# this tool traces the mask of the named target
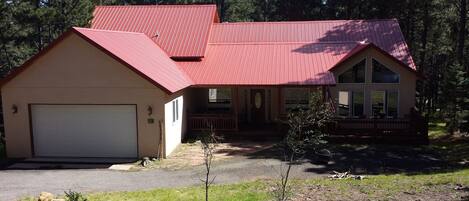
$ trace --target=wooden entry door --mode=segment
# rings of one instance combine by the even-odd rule
[[[264,123],[265,121],[265,102],[266,104],[265,97],[265,90],[263,89],[251,89],[250,100],[251,98],[251,118],[253,123]]]

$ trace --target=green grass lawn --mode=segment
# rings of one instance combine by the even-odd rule
[[[445,123],[430,123],[429,128],[430,149],[438,151],[444,158],[446,160],[451,163],[455,164],[459,164],[463,162],[469,163],[469,138],[465,137],[448,135],[445,127]]]
[[[354,199],[357,193],[369,199],[374,200],[391,199],[400,197],[404,193],[421,194],[429,194],[428,189],[437,186],[444,186],[461,184],[469,187],[469,169],[452,172],[444,173],[413,175],[400,174],[372,176],[368,177],[363,180],[343,179],[345,180],[333,180],[326,178],[321,178],[305,180],[294,180],[293,183],[295,194],[301,194],[301,192],[310,191],[311,186],[320,187],[320,191],[315,193],[313,196],[318,196],[322,200],[327,199],[335,200]],[[86,197],[91,201],[151,201],[155,200],[162,201],[179,200],[183,201],[204,200],[204,189],[199,185],[198,187],[176,188],[165,188],[146,191],[120,192],[101,193],[87,194]],[[226,185],[214,185],[210,191],[211,200],[242,201],[251,201],[272,200],[270,191],[272,184],[272,180],[260,180],[258,181]],[[447,188],[450,192],[453,188]],[[35,200],[33,198],[24,200]]]

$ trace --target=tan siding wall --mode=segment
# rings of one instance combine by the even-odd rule
[[[72,34],[50,51],[39,59],[21,74],[2,87],[2,93],[7,146],[7,153],[9,157],[32,157],[28,105],[33,103],[54,104],[137,104],[139,156],[157,156],[159,143],[159,129],[158,122],[164,118],[164,111],[165,93],[118,62],[77,36]],[[17,114],[11,114],[11,107],[14,103],[19,109]],[[153,115],[149,116],[147,110],[148,106],[153,106]],[[156,119],[154,124],[147,123],[148,118]]]
[[[338,102],[338,92],[342,90],[357,91],[365,91],[365,99],[364,112],[366,116],[371,116],[371,91],[378,90],[399,90],[399,118],[409,114],[410,109],[415,106],[415,100],[416,82],[417,78],[415,74],[405,69],[396,62],[373,49],[368,49],[345,62],[333,71],[337,82],[338,80],[338,76],[366,57],[367,58],[366,69],[366,83],[362,84],[358,83],[339,83],[334,87],[330,88],[331,95],[336,102]],[[400,74],[400,83],[371,83],[372,73],[372,57],[394,72]]]

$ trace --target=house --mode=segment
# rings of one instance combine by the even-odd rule
[[[337,116],[344,120],[338,126],[344,130],[370,126],[376,128],[410,126],[410,110],[414,107],[416,82],[419,76],[398,24],[397,20],[341,20],[325,21],[220,23],[215,5],[159,5],[155,6],[97,6],[91,28],[73,28],[61,36],[47,48],[36,55],[1,82],[1,89],[5,126],[7,155],[12,158],[51,157],[134,158],[146,156],[168,156],[180,143],[185,134],[204,129],[209,121],[218,131],[240,132],[244,129],[269,129],[292,108],[307,104],[309,94],[320,89],[337,107]]]

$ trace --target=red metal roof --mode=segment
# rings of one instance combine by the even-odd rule
[[[144,34],[140,33],[113,31],[91,29],[79,28],[73,28],[74,32],[83,37],[93,44],[98,46],[112,56],[125,64],[137,73],[153,83],[161,87],[166,91],[172,93],[178,91],[191,85],[192,81],[187,76],[178,66],[163,50],[148,37]]]
[[[212,5],[179,5],[159,6],[98,6],[94,13],[95,17],[92,23],[92,28],[120,31],[109,31],[75,28],[74,30],[87,38],[139,74],[170,92],[174,92],[191,85],[326,85],[335,84],[334,77],[330,71],[336,65],[368,47],[373,47],[415,72],[416,68],[398,24],[397,20],[359,20],[337,21],[273,22],[217,23],[216,7]],[[175,62],[168,57],[176,58],[201,57],[201,61],[183,61]],[[372,45],[359,45],[364,41]],[[123,31],[140,32],[140,33],[121,32]]]
[[[366,41],[376,45],[404,63],[411,68],[415,70],[416,68],[401,31],[397,20],[393,19],[389,20],[341,20],[319,21],[287,22],[263,22],[219,23],[213,25],[209,43],[246,43],[269,42],[283,42],[322,43],[345,43]]]
[[[148,5],[140,6],[97,6],[95,10],[91,28],[144,33],[151,38],[172,57],[203,57],[204,55],[210,32],[213,22],[218,20],[216,13],[216,5]],[[157,33],[159,37],[154,37]]]
[[[214,44],[209,44],[205,58],[200,62],[177,62],[192,79],[196,85],[332,85],[336,83],[333,74],[328,70],[344,57],[348,53],[358,45],[354,43],[267,43],[262,43]]]

